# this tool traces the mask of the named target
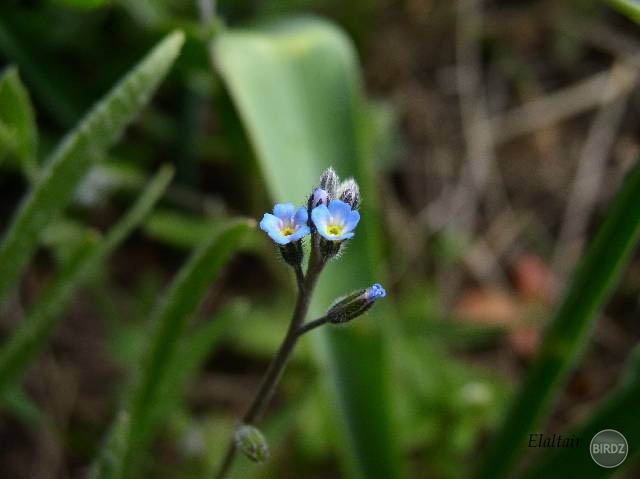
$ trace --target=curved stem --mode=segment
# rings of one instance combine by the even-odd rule
[[[328,321],[328,316],[325,315],[319,318],[304,324],[298,328],[297,333],[298,337],[314,329],[327,323]]]
[[[289,327],[286,335],[276,355],[270,364],[262,380],[258,390],[249,408],[242,418],[242,423],[247,424],[255,423],[271,398],[300,335],[300,330],[304,329],[303,323],[308,311],[314,287],[323,268],[324,264],[312,249],[306,276],[302,279],[302,271],[300,267],[296,268],[296,276],[298,280],[298,296]],[[237,453],[237,447],[233,439],[228,447],[224,460],[216,477],[222,479],[226,477]]]

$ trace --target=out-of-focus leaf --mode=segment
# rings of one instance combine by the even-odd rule
[[[204,218],[166,210],[160,210],[155,212],[148,218],[144,225],[144,232],[152,238],[166,243],[176,247],[188,249],[192,248],[196,245],[202,243],[211,232],[212,224]]]
[[[162,388],[166,385],[167,375],[177,367],[176,362],[183,359],[179,352],[189,320],[203,299],[213,280],[239,245],[242,238],[255,224],[246,220],[236,220],[220,231],[214,232],[201,247],[196,250],[181,269],[167,291],[161,297],[154,312],[152,321],[154,330],[149,339],[149,347],[125,403],[124,409],[128,414],[130,419],[124,438],[124,447],[119,447],[115,453],[111,445],[113,441],[107,441],[94,468],[96,477],[105,478],[129,477],[131,470],[147,439],[152,437],[154,429],[157,425],[154,409],[149,406],[162,394]],[[110,435],[114,437],[120,437],[121,432],[116,424]],[[113,474],[108,473],[109,469],[115,471]]]
[[[44,292],[29,310],[25,320],[0,351],[0,394],[4,393],[23,373],[26,368],[45,345],[53,329],[62,316],[62,312],[79,285],[99,264],[105,258],[120,244],[143,219],[164,192],[174,174],[172,168],[167,166],[159,171],[134,205],[110,231],[100,243],[95,232],[87,232]]]
[[[130,422],[129,414],[125,411],[120,411],[113,422],[113,425],[101,448],[99,460],[94,463],[91,468],[89,474],[90,479],[121,477],[123,476],[124,458],[127,453],[127,448],[129,444]]]
[[[597,234],[575,272],[570,285],[555,315],[548,325],[538,355],[530,367],[528,374],[500,428],[495,439],[491,441],[487,456],[478,471],[477,478],[498,478],[505,477],[526,445],[526,438],[536,427],[549,411],[566,378],[578,361],[591,333],[593,323],[618,281],[626,264],[640,237],[640,161],[638,161],[617,193]]]
[[[167,417],[179,402],[186,390],[189,381],[228,331],[229,326],[233,321],[246,316],[248,312],[248,305],[243,302],[235,302],[225,308],[204,324],[199,325],[185,335],[180,344],[175,360],[169,365],[170,369],[164,374],[162,384],[157,385],[158,393],[147,412],[149,419],[142,441],[146,442],[150,439],[161,419]]]
[[[7,143],[3,144],[0,137],[0,162],[4,153],[16,157],[22,170],[28,177],[33,178],[36,172],[37,129],[32,105],[28,93],[20,79],[17,69],[9,68],[0,79],[0,128],[8,133]]]
[[[633,413],[640,402],[640,347],[636,347],[630,359],[626,374],[620,384],[603,402],[592,415],[576,428],[564,436],[580,438],[582,442],[580,447],[554,449],[548,452],[527,471],[522,477],[527,479],[542,478],[555,478],[578,477],[585,479],[595,479],[607,477],[614,473],[618,473],[623,466],[632,464],[631,460],[640,450],[640,416]],[[615,468],[605,468],[598,465],[591,459],[589,449],[589,441],[599,432],[606,429],[613,429],[623,434],[628,444],[628,458],[623,464]]]
[[[609,0],[611,4],[623,14],[636,23],[640,23],[640,2],[637,0]]]
[[[183,33],[177,32],[168,36],[157,46],[96,105],[79,124],[62,142],[49,159],[36,184],[29,193],[14,217],[0,245],[0,303],[16,284],[36,249],[43,229],[56,218],[72,198],[75,188],[92,164],[100,159],[105,149],[118,140],[125,128],[145,105],[177,57],[184,39]]]
[[[325,168],[332,164],[341,175],[354,175],[360,184],[363,195],[362,220],[356,236],[341,259],[328,267],[320,282],[312,310],[317,315],[338,295],[380,280],[379,225],[370,151],[366,151],[363,101],[357,59],[351,42],[339,29],[327,22],[312,18],[298,18],[272,23],[258,30],[227,30],[216,39],[212,49],[213,60],[229,89],[257,155],[270,193],[276,200],[303,203]],[[341,421],[348,440],[342,441],[338,452],[346,459],[350,477],[383,478],[400,478],[404,476],[399,446],[389,403],[389,378],[385,355],[386,348],[377,322],[384,318],[379,311],[353,327],[325,332],[331,382],[338,401]]]
[[[101,6],[106,5],[111,2],[108,0],[53,0],[58,4],[62,6],[75,7],[73,8],[85,9],[87,10],[97,8]]]
[[[18,329],[0,349],[0,393],[4,393],[22,373],[48,338],[55,324],[59,314],[67,299],[75,288],[76,278],[84,269],[87,263],[97,250],[99,242],[99,236],[94,232],[88,232],[73,252],[70,258],[62,267],[52,280],[50,285],[41,296]]]
[[[1,396],[0,400],[3,409],[7,412],[20,420],[27,425],[35,428],[40,427],[47,422],[48,418],[44,411],[27,396],[21,388],[17,387],[6,390]]]
[[[53,82],[51,76],[34,57],[34,52],[26,50],[24,45],[14,35],[10,28],[11,24],[4,17],[0,17],[0,50],[6,57],[19,66],[20,70],[32,88],[34,96],[39,97],[52,115],[64,126],[69,126],[78,119],[79,113],[73,103],[73,99],[66,89],[60,88],[59,84]]]

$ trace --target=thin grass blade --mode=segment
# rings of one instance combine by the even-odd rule
[[[175,362],[182,359],[179,352],[189,320],[203,299],[213,280],[237,248],[241,246],[241,240],[255,225],[254,221],[236,220],[228,224],[222,231],[216,230],[201,247],[196,250],[178,273],[154,311],[152,319],[154,330],[149,340],[149,348],[125,404],[124,411],[130,416],[126,431],[118,431],[117,424],[111,433],[112,438],[118,437],[119,446],[115,452],[111,446],[113,441],[108,441],[106,446],[99,456],[95,467],[96,477],[109,478],[129,477],[137,459],[157,422],[153,405],[162,393],[162,388],[166,383],[168,373],[179,367]],[[106,475],[104,471],[116,471]],[[107,468],[106,462],[112,465]]]
[[[490,477],[497,478],[505,477],[526,445],[526,437],[549,412],[568,375],[578,361],[591,333],[594,321],[619,280],[624,267],[638,242],[640,231],[640,163],[637,162],[628,175],[619,190],[586,254],[578,266],[562,302],[548,325],[538,354],[530,368],[526,378],[488,451],[486,458],[479,469],[476,478]]]
[[[98,236],[95,232],[87,232],[70,258],[52,280],[50,285],[29,310],[25,319],[19,328],[0,349],[0,396],[20,378],[26,369],[45,346],[56,324],[61,320],[63,311],[73,296],[78,287],[148,214],[167,188],[173,175],[173,168],[168,165],[159,170],[134,205],[109,232],[103,241],[99,241]]]
[[[31,179],[35,178],[37,167],[36,158],[38,135],[35,120],[35,116],[29,95],[21,80],[16,68],[10,67],[4,73],[0,79],[0,127],[9,134],[3,146],[0,142],[0,163],[2,159],[3,153],[16,158],[20,167],[26,176]]]
[[[159,44],[99,102],[61,143],[49,159],[36,184],[28,194],[15,215],[0,245],[0,303],[15,286],[28,264],[37,247],[41,232],[65,207],[71,201],[76,187],[91,165],[103,157],[102,153],[119,139],[125,128],[142,109],[167,73],[179,53],[184,37],[182,33],[176,32],[168,36]]]
[[[608,477],[615,472],[619,473],[624,466],[632,464],[632,460],[640,451],[640,415],[635,413],[640,402],[640,347],[636,347],[631,357],[623,379],[620,384],[603,402],[591,416],[578,427],[564,436],[580,438],[582,442],[580,447],[557,449],[545,456],[522,476],[527,479],[579,477],[583,479],[598,479]],[[615,468],[603,468],[596,464],[590,456],[589,447],[590,440],[599,432],[606,429],[613,429],[623,434],[628,444],[628,454],[624,463]]]

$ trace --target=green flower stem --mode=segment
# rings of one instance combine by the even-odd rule
[[[317,248],[312,248],[307,274],[303,277],[301,267],[294,267],[298,281],[298,296],[289,327],[286,335],[275,357],[270,364],[263,378],[259,388],[249,408],[242,419],[242,424],[253,424],[263,411],[269,402],[281,377],[287,363],[301,334],[309,330],[307,327],[316,322],[314,321],[304,326],[304,320],[307,314],[316,282],[325,264],[320,258]],[[237,454],[237,448],[233,438],[229,445],[224,459],[216,477],[222,479],[226,477]]]
[[[301,326],[297,331],[298,337],[310,331],[327,323],[329,319],[329,315],[325,315],[315,320],[309,322]]]

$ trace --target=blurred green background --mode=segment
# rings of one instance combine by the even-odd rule
[[[589,477],[637,477],[640,423],[632,408],[640,403],[637,361],[640,261],[631,254],[639,229],[636,161],[639,129],[640,28],[622,14],[639,12],[632,2],[565,1],[271,0],[6,0],[0,6],[0,248],[0,462],[0,478],[120,477],[211,478],[231,435],[285,333],[294,301],[295,282],[270,241],[253,223],[278,200],[303,204],[326,166],[359,180],[363,194],[362,219],[355,239],[324,274],[311,310],[315,318],[340,294],[380,281],[389,294],[372,312],[348,327],[312,333],[301,341],[260,427],[270,443],[271,459],[263,466],[239,458],[233,478],[444,478],[536,475],[537,467]],[[527,434],[589,433],[599,425],[629,429],[630,455],[620,470],[602,470],[591,461],[587,447],[559,460],[568,467],[559,471],[552,450],[526,448]],[[605,228],[572,284],[572,273],[602,222]],[[137,63],[139,68],[97,108],[86,114]],[[491,459],[491,444],[509,444],[503,459]],[[622,275],[612,298],[598,311],[619,271]],[[554,324],[543,344],[544,327],[555,314]],[[528,373],[529,387],[516,392]]]

